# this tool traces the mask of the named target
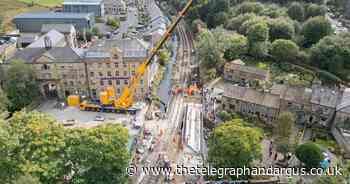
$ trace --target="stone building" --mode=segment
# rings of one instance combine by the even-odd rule
[[[106,15],[119,15],[126,14],[127,12],[127,6],[124,0],[104,0],[104,4],[105,10]]]
[[[261,91],[251,88],[241,87],[237,85],[226,84],[222,101],[223,109],[228,111],[241,113],[250,116],[257,116],[265,122],[269,123],[277,117],[279,112],[288,111],[295,113],[296,117],[296,122],[302,124],[306,123],[310,125],[316,124],[325,127],[330,127],[333,121],[334,115],[335,117],[337,103],[340,101],[341,93],[339,90],[317,85],[313,85],[312,89],[299,86],[275,85],[268,90]]]
[[[235,60],[233,61],[225,64],[224,69],[224,79],[227,81],[238,82],[242,82],[261,81],[268,81],[269,79],[269,72],[258,68],[247,66],[240,60]]]
[[[63,47],[67,46],[67,43],[64,35],[61,33],[53,29],[54,30],[52,30],[38,38],[38,39],[26,47],[31,48],[35,48],[58,47]]]
[[[334,121],[332,125],[332,133],[334,137],[338,143],[344,150],[349,156],[350,154],[350,88],[346,88],[343,93],[342,97],[339,103],[336,108],[336,115]]]
[[[311,110],[311,106],[310,101],[312,94],[312,89],[303,87],[301,86],[290,86],[278,84],[274,84],[270,90],[271,94],[279,95],[280,99],[280,110],[283,111],[288,111],[293,112],[296,116],[296,122],[299,123],[304,123],[308,121]]]
[[[77,32],[75,28],[72,24],[44,24],[41,29],[41,34],[43,34],[43,35],[51,31],[51,30],[55,30],[63,34],[65,38],[66,43],[71,47],[77,47],[78,43],[77,42]]]
[[[310,102],[312,106],[312,112],[313,114],[311,118],[310,116],[310,122],[320,124],[326,127],[330,127],[335,116],[337,104],[341,101],[341,97],[342,95],[338,89],[334,89],[327,87],[326,87],[319,85],[313,85],[312,90],[312,97]]]
[[[77,94],[86,96],[90,95],[94,98],[98,98],[101,91],[103,91],[109,86],[114,86],[117,95],[121,94],[123,88],[129,83],[131,78],[135,73],[136,67],[145,60],[148,55],[148,45],[137,39],[112,40],[102,43],[97,42],[93,47],[88,50],[68,47],[46,48],[26,48],[15,53],[15,56],[5,62],[4,67],[14,59],[18,59],[32,65],[41,84],[41,90],[46,97],[55,97],[64,98],[72,94]],[[141,101],[145,96],[151,83],[151,76],[157,72],[148,70],[143,77],[136,91],[135,98]],[[148,67],[151,70],[152,65]]]
[[[77,13],[55,12],[29,12],[27,13],[23,13],[18,15],[14,17],[13,22],[18,30],[22,33],[40,33],[43,25],[48,24],[70,24],[74,25],[75,29],[80,32],[91,29],[95,24],[95,19],[92,13]]]
[[[251,88],[247,88],[233,85],[225,85],[224,93],[222,99],[222,108],[229,112],[237,112],[249,116],[255,116],[261,119],[266,122],[271,122],[276,119],[279,113],[280,109],[280,100],[278,95],[263,92],[255,90]]]
[[[93,13],[95,17],[96,16],[100,17],[104,16],[105,12],[105,10],[103,0],[64,0],[63,5],[63,10],[64,12],[73,13]]]

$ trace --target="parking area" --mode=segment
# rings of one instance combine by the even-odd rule
[[[61,104],[54,101],[47,101],[42,104],[36,109],[37,111],[49,114],[53,117],[59,122],[69,126],[70,127],[79,127],[86,128],[93,127],[104,124],[108,123],[123,124],[124,127],[128,128],[130,136],[138,135],[139,129],[143,126],[143,122],[145,110],[139,111],[136,115],[124,114],[109,113],[93,112],[82,111],[77,107],[66,107],[62,108]]]

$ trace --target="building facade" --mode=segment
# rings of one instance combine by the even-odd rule
[[[105,10],[103,0],[64,0],[63,5],[63,10],[64,12],[73,13],[93,13],[95,17],[96,16],[99,17],[103,17],[105,13],[104,12]]]
[[[78,31],[82,32],[90,29],[94,26],[95,22],[95,18],[94,18],[93,14],[85,13],[73,13],[51,12],[32,12],[30,13],[23,13],[18,15],[13,19],[13,23],[15,24],[17,29],[22,33],[40,33],[43,25],[48,24],[72,24]]]
[[[75,28],[72,24],[44,24],[41,29],[41,34],[43,34],[43,35],[51,31],[51,30],[55,30],[63,34],[65,38],[66,43],[71,47],[74,48],[78,46],[77,37],[77,32]]]
[[[247,66],[240,60],[235,60],[233,61],[225,64],[224,69],[224,79],[227,81],[237,82],[242,82],[263,81],[268,81],[269,79],[269,72],[258,68]]]
[[[5,67],[14,59],[21,60],[32,66],[36,73],[38,81],[40,81],[42,93],[47,97],[58,97],[63,99],[72,94],[76,94],[84,96],[89,96],[98,99],[100,92],[105,91],[108,86],[114,86],[117,96],[121,94],[123,89],[129,84],[131,78],[135,73],[138,66],[143,63],[148,54],[148,46],[140,40],[134,39],[129,39],[125,40],[114,40],[104,44],[99,43],[87,50],[67,47],[41,48],[26,48],[16,52],[14,57],[8,60],[3,66]],[[142,100],[146,95],[151,84],[152,77],[156,72],[152,71],[152,65],[150,65],[144,76],[143,76],[137,89],[135,95],[135,100]]]
[[[124,0],[104,0],[105,14],[108,15],[122,15],[127,13],[127,6]]]

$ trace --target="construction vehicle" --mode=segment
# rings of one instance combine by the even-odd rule
[[[152,50],[150,54],[144,62],[137,67],[135,74],[131,79],[128,85],[123,89],[122,93],[119,98],[115,99],[114,89],[108,87],[107,90],[100,93],[100,101],[85,101],[80,104],[80,109],[88,111],[109,112],[128,112],[133,114],[136,113],[136,109],[131,106],[134,104],[134,94],[139,84],[142,77],[155,56],[174,31],[176,27],[188,11],[192,4],[193,0],[189,0],[185,7],[181,10],[175,20],[167,29],[165,33]]]

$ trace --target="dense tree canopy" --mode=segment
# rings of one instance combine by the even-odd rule
[[[304,20],[305,16],[305,10],[303,6],[303,5],[298,2],[294,2],[289,6],[288,11],[288,13],[289,17],[295,20],[300,21],[300,22]]]
[[[129,154],[127,149],[128,135],[128,130],[120,126],[110,125],[84,130],[77,129],[69,130],[66,135],[65,163],[69,163],[66,174],[70,174],[72,170],[76,173],[72,177],[72,181],[81,181],[78,183],[91,184],[106,184],[125,183],[126,179],[125,172],[125,168],[127,167],[129,159]]]
[[[4,112],[8,111],[9,101],[6,95],[2,89],[1,88],[0,86],[0,114],[4,113]]]
[[[126,179],[124,170],[129,160],[129,154],[126,145],[128,141],[128,133],[126,129],[119,125],[110,125],[102,126],[90,129],[64,129],[62,125],[58,123],[50,117],[44,114],[36,112],[27,112],[22,111],[14,113],[8,121],[0,120],[0,177],[4,183],[10,183],[14,181],[19,184],[23,182],[37,184],[35,181],[39,180],[42,183],[61,183],[65,177],[70,177],[73,183],[83,183],[87,184],[91,183],[123,183]]]
[[[304,34],[305,40],[305,45],[307,46],[311,46],[311,45],[316,43],[325,36],[330,35],[332,32],[332,28],[330,23],[325,17],[319,16],[318,17],[314,17],[307,20],[303,26],[302,31],[303,36]]]
[[[278,18],[276,19],[272,19],[272,20],[268,22],[269,26],[269,36],[271,41],[273,41],[277,39],[286,39],[290,40],[294,37],[295,31],[294,25],[292,21],[290,19],[282,18]]]
[[[326,14],[327,10],[325,6],[321,5],[313,4],[309,4],[308,6],[307,4],[306,11],[306,16],[307,18],[319,16],[324,16]]]
[[[209,143],[208,161],[216,167],[235,167],[237,168],[245,166],[247,167],[251,166],[253,160],[261,158],[261,149],[260,142],[262,138],[261,132],[256,129],[244,126],[243,120],[239,119],[235,119],[231,121],[222,124],[215,128],[212,135],[209,139],[208,145]]]
[[[248,41],[246,37],[242,35],[238,34],[232,34],[228,39],[229,41],[227,49],[224,52],[224,58],[229,61],[231,61],[238,58],[238,57],[242,55],[247,54],[248,50]]]
[[[312,64],[320,68],[336,74],[342,78],[348,79],[348,71],[350,68],[350,64],[349,60],[350,56],[350,36],[349,32],[344,34],[329,36],[325,37],[322,39],[315,45],[311,48],[310,57]]]
[[[290,40],[278,39],[273,42],[271,48],[271,54],[274,59],[279,62],[285,62],[283,61],[290,62],[295,61],[297,57],[299,52],[299,48],[294,42]]]
[[[320,162],[324,159],[324,157],[321,150],[319,146],[313,143],[305,143],[301,145],[299,145],[296,149],[296,156],[299,160],[305,164],[306,168],[310,168],[309,169],[313,168],[317,168],[320,166]]]
[[[24,62],[15,60],[16,61],[12,61],[8,69],[5,71],[4,90],[10,102],[9,107],[9,111],[13,112],[21,109],[25,107],[31,103],[38,98],[39,94],[39,89],[34,72],[30,65],[25,64]]]
[[[247,33],[249,42],[251,43],[256,42],[263,42],[268,40],[269,32],[269,28],[267,24],[262,22],[261,23],[257,23],[248,28],[248,32]]]

